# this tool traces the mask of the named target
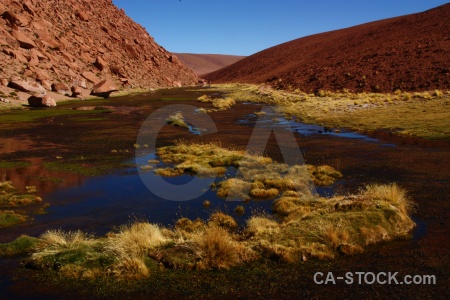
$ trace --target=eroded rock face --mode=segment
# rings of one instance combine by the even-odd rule
[[[47,95],[41,97],[35,96],[31,96],[28,98],[28,102],[31,107],[55,107],[56,105],[56,104],[55,100],[51,97]]]
[[[172,81],[186,85],[194,85],[198,79],[194,74],[163,48],[158,45],[142,26],[138,25],[108,0],[67,0],[63,1],[45,0],[40,1],[27,0],[23,1],[0,1],[0,67],[3,78],[20,77],[20,81],[25,81],[26,75],[49,87],[53,84],[63,83],[66,87],[78,86],[84,89],[92,89],[94,85],[105,80],[114,84],[116,89],[131,86],[141,88],[169,87],[173,85]],[[164,78],[171,78],[170,82]]]

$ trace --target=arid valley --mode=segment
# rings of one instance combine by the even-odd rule
[[[449,290],[450,92],[450,3],[421,12],[299,38],[247,56],[208,54],[171,53],[157,43],[149,33],[109,0],[26,1],[4,0],[0,1],[0,177],[0,299],[100,299],[123,298],[150,299],[225,299],[418,298],[449,299]]]

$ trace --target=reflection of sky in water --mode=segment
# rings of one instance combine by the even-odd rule
[[[320,134],[344,138],[353,139],[359,139],[368,142],[380,142],[380,140],[368,136],[360,133],[354,132],[344,129],[340,129],[338,130],[334,128],[329,129],[322,126],[311,124],[307,124],[293,120],[288,120],[278,114],[268,114],[264,116],[259,117],[253,114],[251,114],[245,119],[237,121],[242,124],[248,124],[249,126],[253,126],[250,121],[258,119],[258,122],[263,125],[265,124],[269,127],[273,127],[290,128],[292,131],[304,136],[307,136]],[[395,144],[384,144],[381,146],[395,147]]]
[[[58,228],[69,230],[79,229],[101,235],[111,230],[113,226],[120,225],[134,219],[146,219],[151,222],[171,226],[179,217],[187,217],[191,219],[199,218],[206,220],[215,211],[220,210],[232,215],[241,225],[245,225],[245,220],[249,218],[253,211],[271,211],[272,201],[268,200],[252,200],[246,203],[241,201],[227,201],[217,197],[216,192],[208,188],[202,196],[189,201],[169,201],[156,196],[144,185],[136,169],[126,169],[115,175],[111,175],[86,178],[85,182],[80,186],[72,188],[62,189],[45,196],[46,201],[50,202],[51,206],[47,210],[49,214],[36,216],[33,224],[26,228],[24,233],[39,234],[45,229]],[[193,177],[189,175],[184,175],[164,179],[175,185],[184,184],[191,181]],[[148,160],[155,159],[154,153],[136,158],[137,168],[147,164]],[[317,188],[318,193],[324,196],[333,194],[333,187]],[[151,180],[156,176],[152,170],[141,172],[144,180]],[[236,215],[233,211],[237,205],[243,205],[246,212],[242,215]],[[225,178],[235,176],[236,168],[230,167]],[[208,200],[212,203],[208,209],[203,206],[203,200]],[[224,179],[224,178],[216,178],[216,183]],[[197,186],[189,186],[195,190]],[[203,180],[210,180],[208,177]]]

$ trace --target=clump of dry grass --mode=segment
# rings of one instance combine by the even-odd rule
[[[349,239],[349,235],[347,231],[342,229],[337,228],[334,226],[330,225],[325,233],[325,238],[329,240],[331,245],[331,246],[335,248],[347,243]]]
[[[170,125],[171,125],[184,128],[188,128],[188,126],[185,121],[183,116],[181,113],[177,113],[175,114],[170,116],[166,119],[166,123]]]
[[[11,181],[3,181],[5,182],[0,182],[0,193],[4,194],[5,193],[12,193],[16,191],[16,189]]]
[[[167,243],[168,239],[163,234],[159,226],[145,222],[140,222],[129,225],[122,226],[119,232],[115,234],[111,234],[108,238],[106,249],[116,254],[121,257],[143,257],[151,250]]]
[[[135,257],[123,257],[118,264],[114,265],[110,271],[116,278],[123,279],[140,279],[144,278],[149,277],[150,273],[148,268],[143,260]]]
[[[407,195],[405,190],[400,187],[395,183],[385,185],[370,185],[366,186],[366,190],[363,196],[374,201],[380,201],[387,205],[391,204],[392,205],[399,209],[402,214],[407,215],[413,208],[413,203],[407,199]]]
[[[88,235],[78,230],[76,231],[70,231],[66,232],[61,230],[49,230],[40,236],[41,240],[45,243],[48,249],[52,249],[51,253],[54,252],[59,252],[63,250],[71,250],[82,247],[88,245],[92,244],[92,238]]]
[[[213,109],[202,109],[206,112],[223,111],[229,109],[234,105],[236,104],[236,101],[232,98],[228,97],[224,98],[211,98],[206,95],[204,95],[200,97],[199,96],[198,100],[204,103],[212,103]]]
[[[280,230],[280,224],[272,219],[266,216],[262,215],[256,215],[248,219],[246,223],[247,225],[246,229],[250,234],[255,235],[263,235],[270,234],[268,235],[277,234]]]
[[[248,191],[249,191],[251,187],[251,183],[248,182],[242,179],[236,178],[231,178],[226,180],[219,183],[219,187],[217,191],[217,195],[220,197],[224,198],[229,197],[235,198],[248,199]]]
[[[280,244],[274,243],[269,242],[265,240],[262,240],[259,246],[263,255],[267,257],[272,260],[279,262],[289,263],[293,262],[297,260],[297,256],[298,254],[295,248],[288,247]]]
[[[37,193],[37,188],[34,186],[26,186],[25,189],[26,187],[26,191],[28,194],[32,194]]]
[[[312,174],[314,179],[313,179],[315,184],[321,186],[327,186],[333,184],[337,179],[342,178],[342,174],[338,171],[333,168],[334,167],[324,165],[315,167],[316,166],[308,165],[308,169],[311,174]]]
[[[213,268],[228,269],[233,266],[239,263],[239,256],[236,250],[236,242],[232,238],[229,232],[222,228],[213,226],[207,229],[203,235],[199,238],[198,243],[203,255],[205,264]]]
[[[176,221],[175,225],[175,229],[187,232],[188,233],[193,233],[199,231],[204,230],[205,226],[205,224],[202,220],[198,219],[197,219],[193,221],[187,218],[181,218]]]
[[[241,215],[245,213],[245,208],[243,207],[245,206],[239,205],[235,207],[234,212],[239,215]]]
[[[153,169],[153,166],[149,165],[144,165],[139,168],[144,171],[149,171]]]
[[[174,177],[182,175],[185,172],[181,169],[173,168],[159,168],[154,170],[154,173],[161,176],[170,177]]]
[[[280,192],[279,191],[278,189],[274,188],[265,189],[263,188],[253,188],[255,189],[251,189],[250,192],[251,197],[259,199],[272,199],[278,196]]]
[[[208,225],[217,226],[225,229],[229,231],[234,231],[238,226],[238,225],[234,219],[229,215],[225,214],[221,212],[215,212],[210,216],[208,221]]]

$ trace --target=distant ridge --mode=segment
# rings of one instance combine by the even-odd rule
[[[355,92],[369,91],[390,92],[398,89],[408,91],[419,91],[437,89],[450,89],[450,3],[421,13],[382,20],[344,29],[314,35],[294,40],[257,53],[223,69],[202,76],[215,83],[235,82],[250,83],[266,83],[282,89],[298,89],[311,92],[319,89],[330,90],[339,90],[348,89]]]
[[[199,54],[177,53],[172,53],[177,56],[182,63],[190,69],[197,75],[201,75],[209,73],[230,65],[246,57],[244,56],[227,55],[215,54]]]

